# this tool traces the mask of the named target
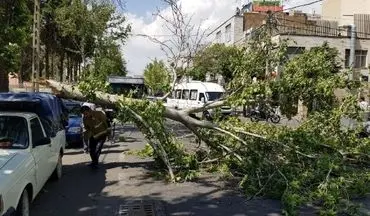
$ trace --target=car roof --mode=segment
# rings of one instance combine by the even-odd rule
[[[23,117],[27,119],[31,119],[33,118],[38,116],[34,113],[26,112],[4,112],[0,111],[0,116],[12,116]]]
[[[223,92],[225,91],[223,87],[217,83],[208,82],[192,81],[190,82],[180,83],[175,86],[175,89],[186,89],[193,90],[191,89],[207,92]]]

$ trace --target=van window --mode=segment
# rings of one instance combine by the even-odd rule
[[[190,91],[186,89],[184,89],[183,92],[183,98],[181,99],[188,100],[189,99]]]
[[[176,99],[181,99],[181,95],[182,91],[180,90],[176,90],[176,96],[175,94],[176,98],[175,96]]]
[[[218,100],[222,98],[224,93],[222,92],[206,92],[208,100],[209,101],[214,101]]]
[[[190,100],[197,100],[198,90],[191,90],[190,93]]]
[[[204,93],[200,93],[199,96],[199,101],[202,101],[202,97],[203,98],[205,102],[205,97]]]

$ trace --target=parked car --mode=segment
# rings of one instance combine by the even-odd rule
[[[51,175],[56,179],[62,178],[62,159],[66,142],[64,126],[62,103],[59,99],[50,94],[44,93],[2,93],[0,96],[0,215],[4,216],[15,215],[23,216],[29,214],[29,210],[30,204],[42,188]]]
[[[70,100],[65,100],[63,101],[68,110],[68,125],[66,128],[66,137],[68,146],[82,146],[83,144],[83,132],[82,119],[82,115],[80,111],[82,104],[82,102]]]
[[[199,108],[204,106],[208,103],[222,99],[225,92],[224,88],[220,85],[216,83],[195,81],[190,81],[192,82],[181,83],[175,86],[172,96],[169,98],[167,100],[166,106],[178,109],[195,108]],[[233,114],[233,109],[228,106],[221,106],[221,114],[226,116]],[[201,112],[202,117],[207,119],[211,119],[214,112],[214,110],[205,110],[202,114]]]

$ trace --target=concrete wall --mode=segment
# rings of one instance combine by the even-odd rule
[[[212,43],[223,43],[228,45],[232,45],[237,42],[241,40],[244,35],[243,32],[243,16],[241,16],[235,15],[223,23],[215,29],[212,32],[208,37],[211,42],[212,40]],[[226,27],[230,24],[231,26],[231,39],[230,41],[226,41]],[[221,41],[217,41],[217,33],[221,31]]]
[[[354,14],[369,14],[370,12],[370,0],[324,0],[324,1],[322,5],[322,18],[325,19],[330,20],[334,20],[338,21],[340,25],[348,25],[354,23]]]

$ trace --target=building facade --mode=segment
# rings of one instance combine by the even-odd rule
[[[324,0],[322,6],[322,15],[323,19],[330,20],[338,21],[340,26],[354,24],[356,21],[359,22],[361,21],[358,15],[363,14],[370,14],[370,0]],[[370,19],[366,21],[368,22],[370,21]],[[370,24],[367,26],[370,28]]]
[[[245,37],[243,31],[243,15],[241,15],[238,11],[237,13],[224,22],[220,25],[215,28],[208,36],[208,39],[213,43],[219,43],[229,45],[233,45],[242,42]]]
[[[280,13],[275,15],[275,30],[273,33],[273,39],[277,42],[288,40],[288,55],[292,57],[301,53],[313,47],[321,46],[326,41],[331,47],[336,48],[339,52],[339,57],[342,63],[343,69],[349,69],[349,64],[351,33],[351,26],[340,26],[338,21],[331,20],[313,19],[309,15],[301,13]],[[362,32],[357,31],[354,67],[356,76],[361,78],[364,80],[369,80],[370,55],[370,33]],[[268,15],[260,13],[245,13],[244,30],[250,33],[249,37],[253,36],[252,31],[263,25]]]

